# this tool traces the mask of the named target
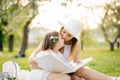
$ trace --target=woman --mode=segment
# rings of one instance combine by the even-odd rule
[[[64,46],[64,42],[59,33],[55,31],[53,32],[51,32],[45,35],[42,45],[42,51],[38,53],[35,57],[35,58],[39,56],[39,55],[50,54],[48,53],[59,54],[61,57],[62,55],[58,50],[62,47]],[[49,72],[45,70],[44,70],[39,67],[39,69],[35,69],[31,70],[30,75],[30,80],[71,80],[71,77],[70,76],[66,74]]]
[[[60,31],[60,33],[64,41],[65,46],[60,50],[63,54],[68,60],[73,60],[75,62],[79,62],[80,60],[80,46],[79,37],[79,33],[82,28],[81,29],[81,25],[79,21],[72,18],[68,18],[63,21],[59,21],[59,22],[62,27]],[[96,71],[92,69],[84,67],[81,68],[74,73],[71,75],[73,75],[72,78],[74,78],[76,80],[80,80],[80,77],[84,78],[86,80],[113,80],[110,77],[102,73]],[[38,68],[36,64],[32,59],[34,56],[35,55],[40,51],[41,51],[41,45],[39,45],[37,49],[34,51],[29,60],[31,68],[32,69]]]

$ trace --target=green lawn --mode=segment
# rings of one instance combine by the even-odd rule
[[[89,66],[90,67],[96,70],[106,74],[109,75],[116,76],[120,76],[120,50],[113,51],[109,51],[108,48],[85,48],[84,51],[80,52],[82,53],[82,58],[85,58],[90,56],[93,57],[94,60],[92,60],[94,61],[88,64]]]
[[[117,50],[112,52],[107,49],[109,48],[86,48],[82,51],[81,52],[81,59],[83,59],[91,56],[91,58],[92,56],[94,60],[88,64],[86,65],[96,70],[104,73],[108,75],[116,76],[120,76],[120,50]],[[28,63],[28,57],[29,57],[31,53],[34,49],[30,48],[26,51],[26,53],[27,57],[25,58],[14,58],[14,56],[19,50],[20,49],[15,49],[14,52],[8,52],[8,50],[6,49],[4,49],[3,53],[11,56],[14,60],[16,62],[20,65],[21,69],[25,69],[30,70]],[[5,61],[9,60],[5,57],[0,57],[0,73],[2,69],[2,65]]]

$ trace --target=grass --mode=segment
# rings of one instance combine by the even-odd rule
[[[109,51],[108,48],[86,48],[82,51],[81,52],[81,59],[83,59],[91,56],[91,58],[92,56],[94,60],[88,64],[86,65],[89,66],[91,68],[106,74],[108,75],[115,76],[120,76],[120,56],[119,58],[120,54],[120,50],[113,51]],[[15,54],[17,54],[19,50],[19,49],[16,48],[14,51],[15,52],[8,52],[8,51],[7,49],[3,49],[5,50],[1,53],[8,55],[10,55],[14,60],[16,62],[20,65],[21,69],[25,69],[30,70],[28,62],[28,58],[32,52],[33,52],[34,48],[31,48],[27,49],[26,53],[26,57],[24,58],[14,58]],[[0,73],[2,70],[2,65],[5,61],[9,61],[8,60],[6,57],[2,57],[1,55],[0,60]]]
[[[83,52],[82,50],[82,58],[85,58],[90,56],[93,57],[94,60],[90,63],[87,65],[90,67],[93,69],[94,69],[100,72],[104,73],[108,75],[115,76],[120,76],[120,50],[113,51],[109,51],[108,48],[85,48]]]

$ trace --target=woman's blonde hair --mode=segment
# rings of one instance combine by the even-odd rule
[[[69,54],[70,54],[68,59],[71,60],[73,60],[74,62],[76,55],[76,50],[77,46],[76,48],[77,42],[78,41],[75,37],[73,38],[72,38],[71,42],[72,40],[70,52]],[[63,26],[60,30],[60,35],[61,33],[61,32],[64,28]],[[59,50],[62,52],[63,52],[64,48],[64,47]]]

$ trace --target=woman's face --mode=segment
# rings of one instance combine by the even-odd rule
[[[68,32],[68,31],[63,28],[61,31],[61,35],[64,41],[70,41],[73,37],[73,35]]]

